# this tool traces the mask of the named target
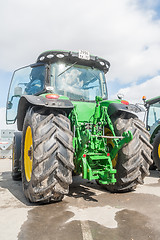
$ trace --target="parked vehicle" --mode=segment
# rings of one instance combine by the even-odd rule
[[[83,179],[95,180],[105,188],[112,192],[124,192],[134,190],[138,184],[142,184],[145,176],[149,174],[149,167],[152,163],[151,154],[152,147],[149,141],[149,134],[146,130],[144,125],[130,109],[129,103],[123,99],[108,100],[107,88],[105,75],[108,71],[110,66],[109,62],[96,56],[91,55],[85,51],[74,52],[62,51],[48,51],[41,54],[38,58],[35,64],[16,70],[13,75],[9,91],[7,103],[7,123],[14,123],[17,119],[17,127],[19,132],[15,134],[13,148],[13,162],[12,175],[14,180],[22,178],[22,183],[25,196],[32,202],[59,201],[68,193],[70,185],[72,181],[72,171],[82,175]]]
[[[158,169],[159,171],[160,169],[160,96],[154,98],[146,100],[146,99],[144,96],[144,101],[147,113],[146,118],[146,127],[149,132],[151,136],[150,138],[150,142],[153,146],[152,156],[154,164]],[[153,166],[152,167],[153,169]]]

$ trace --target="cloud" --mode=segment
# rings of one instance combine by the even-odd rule
[[[111,69],[109,75],[110,80],[116,80],[123,83],[137,82],[141,77],[155,76],[160,69],[159,64],[160,40],[160,21],[154,19],[155,13],[154,9],[151,9],[151,1],[147,1],[149,8],[143,9],[138,0],[127,0],[115,1],[103,0],[99,1],[93,0],[88,0],[76,1],[70,0],[66,1],[62,0],[57,1],[53,0],[40,1],[38,0],[8,0],[0,2],[0,12],[1,16],[0,29],[1,32],[0,47],[1,56],[0,61],[0,68],[13,71],[14,69],[34,62],[39,54],[43,51],[51,49],[56,49],[77,50],[81,49],[88,50],[93,54],[101,56],[105,58],[111,62]]]
[[[145,96],[149,99],[160,95],[159,93],[160,85],[160,76],[155,76],[157,77],[152,78],[145,82],[140,84],[136,84],[129,87],[120,89],[118,92],[118,93],[122,93],[124,95],[124,99],[125,99],[133,103],[142,103],[142,97]],[[117,97],[115,95],[111,97],[113,98]]]

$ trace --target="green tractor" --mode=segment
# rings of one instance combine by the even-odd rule
[[[143,98],[146,109],[147,114],[146,117],[146,127],[150,134],[151,135],[150,142],[153,146],[152,156],[153,160],[153,164],[151,167],[151,169],[159,168],[157,169],[160,170],[160,96],[154,98],[146,100],[146,99],[144,96]]]
[[[38,58],[35,64],[16,70],[13,75],[8,95],[6,120],[8,124],[17,123],[18,132],[15,132],[13,147],[12,176],[14,180],[18,180],[22,178],[22,184],[24,193],[27,199],[32,202],[41,202],[60,201],[69,191],[69,186],[72,182],[72,177],[73,173],[81,175],[83,179],[94,180],[110,192],[127,192],[135,189],[138,184],[143,184],[144,177],[149,174],[149,167],[153,162],[151,158],[152,145],[149,142],[150,136],[144,125],[135,114],[127,101],[121,99],[113,100],[108,100],[107,89],[105,75],[108,71],[110,66],[109,62],[96,56],[91,55],[85,51],[74,52],[64,51],[48,51],[41,54]]]

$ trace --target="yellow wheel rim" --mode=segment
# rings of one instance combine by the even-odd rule
[[[108,135],[109,136],[113,136],[113,135],[110,129],[106,128],[105,127],[104,132],[106,136]],[[110,145],[113,149],[114,145],[113,140],[111,139],[107,139],[107,143],[108,147]],[[115,168],[115,167],[117,163],[118,155],[118,153],[112,161],[113,168]]]
[[[160,143],[158,146],[158,155],[160,159]]]
[[[28,182],[31,180],[32,169],[33,159],[33,146],[32,131],[30,126],[28,126],[25,134],[24,151],[24,163],[25,175]]]

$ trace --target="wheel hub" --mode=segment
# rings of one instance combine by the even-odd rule
[[[31,160],[33,156],[33,147],[32,145],[28,151],[28,155],[30,159]]]

